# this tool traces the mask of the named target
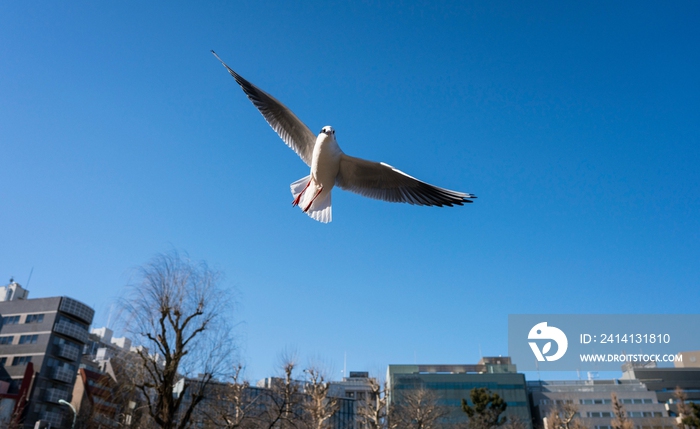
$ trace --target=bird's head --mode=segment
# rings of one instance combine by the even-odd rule
[[[330,126],[324,126],[321,131],[319,135],[324,134],[334,137],[335,134],[335,130]]]

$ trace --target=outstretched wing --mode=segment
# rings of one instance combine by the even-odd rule
[[[451,206],[474,202],[469,198],[477,198],[474,195],[450,190],[434,186],[414,178],[387,164],[370,161],[342,154],[340,162],[340,168],[336,181],[336,185],[343,189],[371,198],[392,202],[403,202],[416,205],[435,206]]]
[[[258,109],[268,123],[287,145],[295,151],[307,165],[311,165],[314,143],[315,145],[316,137],[306,125],[290,110],[280,102],[245,79],[233,70],[212,50],[212,54],[216,57],[234,78],[241,87],[247,96]]]

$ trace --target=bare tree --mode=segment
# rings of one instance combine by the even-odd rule
[[[116,387],[112,390],[111,401],[119,406],[120,410],[118,420],[121,425],[133,429],[149,428],[154,426],[149,413],[145,412],[147,406],[146,401],[141,390],[136,386],[144,380],[145,370],[141,359],[137,353],[126,350],[122,350],[109,358],[109,360],[104,362],[102,369],[116,381]]]
[[[611,394],[612,402],[612,408],[614,417],[611,422],[612,429],[633,429],[634,425],[632,421],[628,417],[625,408],[619,400],[616,394],[614,392]]]
[[[443,427],[442,419],[449,414],[449,409],[439,404],[437,396],[433,391],[427,389],[422,386],[419,386],[414,389],[409,389],[402,391],[400,395],[392,398],[392,402],[389,412],[389,428],[394,429],[438,429]]]
[[[326,429],[330,427],[330,419],[339,409],[338,398],[329,398],[328,393],[330,386],[323,371],[316,365],[312,365],[303,371],[306,373],[306,383],[304,387],[304,392],[306,396],[304,403],[304,408],[307,415],[308,425],[310,429]]]
[[[563,403],[558,403],[557,406],[553,407],[548,414],[546,422],[546,429],[586,429],[586,427],[578,417],[578,407],[571,401],[566,401]]]
[[[381,429],[385,427],[387,420],[387,412],[386,383],[382,384],[374,378],[369,378],[370,387],[369,398],[359,402],[356,412],[360,423],[364,425],[368,429]]]
[[[195,420],[201,423],[203,427],[234,429],[250,428],[255,427],[254,414],[253,410],[259,401],[260,396],[251,395],[250,384],[242,379],[242,365],[238,364],[235,368],[227,383],[216,383],[210,387],[207,397],[200,406]]]
[[[678,415],[677,421],[677,425],[678,429],[686,429],[686,425],[682,421],[682,416],[689,414],[689,408],[686,403],[687,397],[686,393],[679,387],[675,387],[674,396],[676,400],[676,411]]]
[[[301,384],[294,379],[294,371],[297,365],[295,356],[292,354],[287,354],[282,357],[282,378],[270,378],[270,384],[262,395],[264,396],[261,400],[263,404],[261,413],[256,416],[257,426],[262,429],[271,429],[304,428],[303,394],[301,388]]]
[[[231,368],[230,360],[233,355],[232,331],[222,315],[223,311],[229,308],[230,302],[218,286],[219,273],[210,270],[204,262],[195,263],[174,252],[157,256],[139,269],[139,281],[130,285],[129,295],[123,302],[128,330],[146,347],[136,350],[140,367],[133,375],[133,385],[140,391],[148,412],[156,425],[163,429],[184,429],[189,423],[193,412],[205,396],[205,391],[211,382]]]
[[[516,417],[510,416],[506,422],[501,426],[504,429],[527,429],[528,425],[525,420],[519,417],[515,416]]]

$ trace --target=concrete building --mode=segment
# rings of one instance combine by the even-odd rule
[[[364,372],[350,371],[348,377],[343,377],[342,381],[333,381],[329,383],[328,397],[338,398],[338,404],[339,408],[332,420],[331,425],[334,429],[359,429],[363,428],[360,416],[359,407],[368,406],[373,408],[376,403],[378,395],[382,387],[376,379],[369,377],[369,372]]]
[[[412,389],[424,388],[435,392],[439,404],[449,408],[449,415],[444,419],[444,423],[451,424],[467,421],[467,416],[461,409],[462,398],[469,401],[471,389],[485,387],[505,400],[507,404],[505,415],[512,420],[518,419],[527,428],[532,429],[532,421],[524,374],[517,373],[516,366],[512,364],[510,357],[484,357],[477,364],[465,365],[389,365],[387,374],[389,407],[393,401],[399,401],[401,396]]]
[[[115,428],[119,426],[119,414],[121,407],[115,401],[115,392],[117,389],[117,382],[108,374],[98,372],[85,368],[80,368],[78,374],[73,390],[71,403],[78,412],[80,416],[80,420],[84,419],[103,428]]]
[[[137,347],[131,346],[131,340],[125,337],[115,338],[112,330],[106,327],[91,329],[83,350],[83,354],[80,366],[80,376],[76,382],[72,403],[82,417],[89,417],[94,422],[105,428],[118,426],[123,427],[131,425],[138,421],[145,407],[145,403],[140,393],[122,389],[125,374],[131,366],[140,364],[140,359],[135,351],[144,349],[148,355],[148,350],[141,346]]]
[[[368,372],[349,371],[349,377],[345,377],[340,381],[330,381],[329,396],[339,398],[346,398],[360,400],[365,400],[370,399],[373,393],[373,386],[378,386],[376,379],[370,377]]]
[[[635,429],[674,429],[675,420],[669,416],[663,403],[659,402],[656,392],[648,390],[646,385],[638,380],[568,380],[564,381],[531,381],[527,383],[535,418],[542,422],[552,410],[558,410],[562,405],[569,404],[578,409],[578,417],[585,426],[591,429],[611,429],[611,422],[613,415],[611,394],[615,393],[630,419],[634,422]]]
[[[107,363],[113,358],[118,356],[123,357],[125,354],[133,352],[136,348],[131,346],[131,340],[125,337],[119,338],[114,338],[112,330],[105,327],[92,329],[88,337],[88,339],[83,349],[83,354],[81,366],[91,370],[104,373],[107,367]]]
[[[27,299],[27,293],[17,284],[12,282],[0,290],[0,296],[11,299],[0,301],[0,380],[9,383],[8,394],[18,392],[21,387],[27,364],[31,362],[35,372],[32,386],[28,396],[28,402],[23,410],[25,427],[31,428],[38,419],[48,422],[55,428],[66,427],[63,420],[70,412],[68,408],[57,403],[61,399],[70,401],[78,370],[82,349],[87,340],[89,327],[94,315],[94,309],[72,298],[62,297]]]
[[[624,365],[622,379],[631,380],[638,380],[646,385],[649,390],[656,393],[660,402],[664,403],[674,398],[675,389],[679,387],[686,392],[689,400],[700,401],[700,368],[674,368],[670,367],[666,368],[661,368],[649,365],[644,367],[628,365]]]
[[[23,300],[28,298],[29,291],[24,289],[17,283],[16,283],[12,277],[9,284],[5,286],[0,287],[0,302],[18,300]]]
[[[682,361],[674,361],[674,368],[700,368],[700,351],[685,351],[677,354],[681,355]]]
[[[700,403],[700,367],[696,367],[684,364],[683,366],[675,367],[657,367],[654,362],[644,365],[633,365],[629,363],[622,366],[623,372],[622,379],[629,380],[637,380],[644,384],[648,390],[654,392],[660,403],[664,404],[666,410],[669,416],[676,417],[678,413],[677,406],[677,401],[675,397],[676,389],[679,388],[685,393],[687,401]],[[688,363],[692,364],[689,358],[699,352],[684,352],[684,361],[688,357]]]

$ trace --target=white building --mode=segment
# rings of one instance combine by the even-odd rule
[[[543,421],[552,410],[567,404],[573,405],[578,411],[578,417],[585,426],[591,429],[612,429],[611,422],[614,417],[612,406],[612,393],[616,395],[636,429],[675,429],[675,419],[669,416],[664,404],[659,402],[655,391],[648,390],[646,385],[638,380],[612,380],[531,381],[527,382],[534,410],[534,418]]]

